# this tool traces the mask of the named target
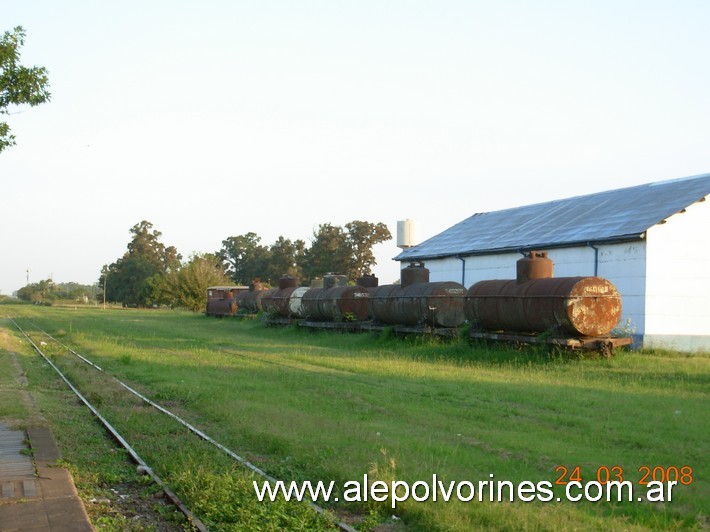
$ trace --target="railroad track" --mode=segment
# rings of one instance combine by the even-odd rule
[[[208,531],[207,527],[198,519],[166,484],[138,454],[120,433],[99,413],[98,409],[87,400],[74,385],[50,359],[23,328],[13,318],[7,317],[30,344],[57,373],[72,391],[104,426],[109,433],[127,452],[143,473],[147,474],[163,491],[168,499],[180,512],[184,514],[190,523],[199,531]],[[150,399],[119,379],[111,375],[98,365],[51,335],[33,323],[32,327],[95,370],[101,373],[145,403],[179,423],[195,435],[215,447],[250,471],[273,483],[278,480],[235,452],[214,439],[170,410]],[[315,511],[328,517],[338,529],[348,532],[357,532],[356,529],[345,523],[333,520],[324,508],[308,500],[309,506]]]

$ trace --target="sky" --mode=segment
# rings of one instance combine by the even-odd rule
[[[29,281],[96,283],[102,266],[121,258],[130,239],[130,228],[144,219],[152,223],[165,245],[174,245],[183,256],[219,250],[225,238],[254,231],[268,246],[280,236],[309,241],[319,224],[363,220],[386,223],[395,237],[397,220],[414,219],[423,241],[473,214],[710,172],[710,3],[705,0],[523,1],[427,0],[182,1],[0,0],[0,33],[21,25],[27,32],[20,63],[48,68],[52,101],[37,107],[15,107],[6,118],[18,144],[0,153],[0,294],[10,295]],[[399,277],[395,239],[377,246],[374,273],[386,284]]]

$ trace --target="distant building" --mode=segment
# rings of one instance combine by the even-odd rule
[[[481,279],[515,279],[515,264],[523,251],[536,250],[547,251],[555,264],[555,277],[599,275],[614,283],[622,296],[623,313],[620,327],[633,334],[639,345],[688,351],[710,351],[710,202],[706,201],[710,191],[710,173],[686,178],[643,185],[492,212],[475,214],[434,237],[401,252],[395,259],[402,262],[423,261],[430,270],[430,281],[454,280],[468,287]]]

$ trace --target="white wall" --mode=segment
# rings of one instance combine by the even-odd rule
[[[645,346],[669,347],[686,350],[710,350],[710,201],[703,201],[689,206],[684,213],[675,214],[664,223],[650,228],[647,233],[648,251]]]
[[[644,239],[638,241],[596,246],[599,250],[598,263],[598,276],[606,278],[614,284],[621,295],[622,301],[622,316],[618,327],[626,334],[644,335],[646,325],[645,314],[647,249],[647,243]]]

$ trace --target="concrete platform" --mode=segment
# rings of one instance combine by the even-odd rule
[[[0,532],[23,531],[93,531],[92,527],[82,503],[77,493],[71,476],[67,470],[59,467],[53,467],[56,460],[60,458],[58,450],[49,430],[45,428],[28,429],[27,435],[21,431],[11,431],[0,423],[0,517]],[[33,456],[29,457],[27,439],[31,446]]]

